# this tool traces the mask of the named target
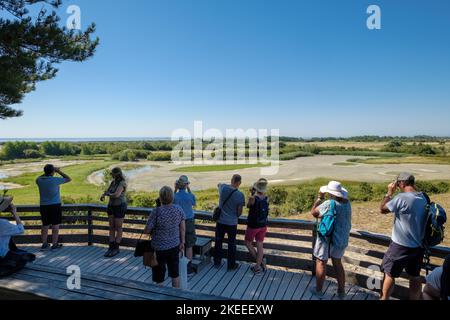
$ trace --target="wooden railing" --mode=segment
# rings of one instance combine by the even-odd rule
[[[272,266],[310,271],[314,273],[314,259],[312,255],[316,234],[315,223],[310,221],[282,219],[270,219],[265,245],[267,263]],[[346,267],[347,282],[366,288],[370,282],[376,287],[380,282],[382,275],[378,269],[381,264],[381,260],[391,241],[387,236],[364,231],[358,231],[352,230],[350,235],[351,241],[343,261]],[[66,243],[91,245],[100,244],[108,244],[108,219],[106,213],[106,206],[90,204],[86,205],[63,205],[64,219],[61,229],[62,242]],[[126,247],[134,247],[146,223],[148,217],[152,210],[147,208],[129,208],[124,223],[124,236],[122,245]],[[20,244],[38,244],[41,240],[38,230],[41,228],[39,210],[39,206],[18,206],[20,214],[26,226],[27,233],[23,236],[18,237],[14,240]],[[211,213],[196,211],[196,228],[199,236],[214,240],[215,223],[213,222]],[[250,257],[244,247],[243,236],[245,232],[246,217],[240,217],[239,222],[237,259],[243,261],[250,261]],[[450,254],[450,248],[442,247],[435,247],[432,252],[432,256],[435,266],[441,264],[443,259]],[[401,298],[406,298],[408,293],[405,274],[396,285],[394,297]],[[329,266],[328,274],[334,278],[333,268]]]

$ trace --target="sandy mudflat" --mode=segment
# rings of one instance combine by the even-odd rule
[[[359,164],[348,166],[334,165],[356,157],[344,156],[317,156],[315,157],[300,158],[290,161],[282,162],[278,174],[271,176],[265,176],[273,184],[294,184],[302,181],[314,179],[320,177],[339,180],[346,180],[376,182],[391,181],[400,171],[408,171],[414,173],[418,179],[426,180],[441,179],[450,179],[450,165],[408,164],[371,165],[365,164]],[[165,163],[144,162],[140,164],[157,165],[159,167],[133,177],[129,179],[129,185],[131,189],[139,191],[154,191],[165,185],[173,186],[174,181],[183,173],[172,171],[181,166]],[[242,174],[244,181],[244,185],[248,186],[261,177],[261,168],[251,168],[234,171],[191,173],[187,174],[191,180],[193,189],[197,190],[215,188],[219,182],[228,182],[234,173]],[[89,181],[98,183],[102,181],[92,175]]]

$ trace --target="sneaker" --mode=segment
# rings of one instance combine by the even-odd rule
[[[238,269],[240,265],[237,263],[233,264],[235,265],[229,266],[228,266],[227,270],[230,271],[234,271]]]
[[[261,267],[264,272],[267,271],[267,259],[265,258],[264,257],[261,265]]]
[[[52,245],[51,250],[57,250],[62,248],[63,246],[64,245],[57,243],[59,244]]]
[[[118,255],[120,253],[119,244],[115,243],[117,244],[114,244],[112,248],[109,256],[107,257],[114,257]]]
[[[109,246],[109,248],[104,255],[104,257],[111,257],[111,253],[113,249],[114,245],[114,243],[110,243]]]
[[[191,275],[195,273],[195,270],[192,264],[192,262],[189,262],[187,267],[187,271],[188,275]]]
[[[258,267],[255,265],[250,268],[252,272],[256,275],[258,275],[262,273],[262,268]]]
[[[50,245],[47,243],[46,243],[42,245],[40,251],[45,251],[49,249],[50,249]]]
[[[314,288],[310,288],[310,293],[314,294],[312,295],[320,299],[322,299],[324,296],[324,292],[322,291],[317,291],[316,287],[312,287]]]

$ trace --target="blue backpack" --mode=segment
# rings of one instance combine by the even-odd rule
[[[423,246],[428,249],[441,244],[444,239],[445,224],[447,220],[447,216],[445,211],[442,206],[438,204],[431,201],[428,195],[424,194],[425,198],[426,198],[428,203],[426,207],[426,220],[424,237],[423,242]]]
[[[320,237],[325,238],[330,238],[333,234],[336,217],[336,204],[334,200],[330,200],[330,207],[328,211],[323,215],[320,222],[317,227],[317,232]]]

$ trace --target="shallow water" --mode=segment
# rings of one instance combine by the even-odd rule
[[[132,179],[136,178],[139,174],[150,172],[154,169],[151,166],[147,165],[141,167],[129,170],[124,170],[123,172],[126,178],[128,179]],[[104,171],[99,171],[94,174],[96,178],[98,178],[102,180],[104,180]]]

